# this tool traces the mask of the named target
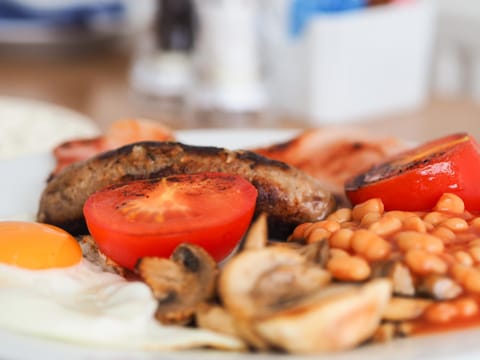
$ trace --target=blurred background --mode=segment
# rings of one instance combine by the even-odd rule
[[[104,127],[114,120],[131,117],[144,117],[160,121],[174,128],[237,127],[316,127],[334,124],[361,124],[377,131],[391,132],[414,140],[464,128],[476,129],[479,114],[480,88],[480,3],[476,0],[108,0],[0,0],[0,98],[17,97],[39,100],[69,108],[85,115]]]

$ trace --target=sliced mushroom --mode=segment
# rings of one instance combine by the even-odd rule
[[[396,324],[395,333],[396,337],[406,337],[411,336],[414,330],[414,326],[412,322],[408,321],[403,321]]]
[[[163,323],[170,324],[188,324],[192,319],[197,305],[212,298],[215,294],[216,281],[218,273],[217,265],[214,259],[204,250],[200,247],[192,244],[181,244],[175,250],[169,259],[150,257],[143,258],[138,262],[136,269],[145,282],[151,289],[158,302],[156,318]]]
[[[374,264],[372,272],[372,277],[388,277],[392,282],[393,289],[393,293],[397,295],[407,296],[411,296],[415,295],[415,285],[413,277],[408,267],[399,260],[388,260],[386,261],[378,262]]]
[[[463,292],[462,287],[454,280],[446,276],[438,275],[430,275],[423,278],[420,283],[418,287],[418,292],[422,294],[427,295],[437,300],[447,300],[455,298]]]
[[[222,271],[219,281],[219,292],[221,300],[236,321],[237,330],[242,338],[253,346],[260,349],[275,348],[297,353],[309,353],[350,348],[372,336],[380,320],[391,294],[390,280],[378,279],[362,286],[352,285],[328,285],[330,281],[330,274],[320,266],[308,260],[295,249],[282,246],[271,246],[260,250],[243,252],[232,258]]]
[[[329,250],[330,248],[327,239],[320,241],[307,244],[296,242],[270,241],[268,238],[267,214],[262,213],[251,226],[243,244],[242,250],[256,250],[270,246],[280,246],[295,249],[299,254],[303,256],[309,261],[314,262],[324,267],[325,267],[329,257]]]
[[[383,314],[383,319],[393,321],[399,321],[412,320],[417,318],[422,315],[425,310],[432,302],[431,300],[418,298],[410,298],[392,297],[389,302]]]
[[[289,242],[269,241],[267,245],[270,246],[286,247],[287,248],[293,249],[299,254],[305,257],[306,260],[317,264],[324,268],[325,268],[330,256],[330,247],[327,239],[321,241],[315,242],[308,244],[304,244],[293,242]]]
[[[348,285],[338,285],[329,287],[280,312],[258,319],[255,324],[255,331],[274,346],[292,353],[315,353],[348,349],[358,345],[371,337],[380,323],[381,317],[390,297],[391,291],[391,283],[385,279],[377,279],[360,286]],[[332,292],[327,291],[330,287],[336,290]]]
[[[321,287],[325,285],[325,282],[330,280],[330,275],[317,265],[308,262],[306,258],[293,249],[281,246],[271,246],[260,250],[240,252],[225,265],[219,279],[218,291],[223,304],[235,319],[235,325],[241,337],[256,349],[267,349],[271,346],[258,335],[252,326],[252,321],[258,313],[273,312],[280,302],[288,302],[292,298]],[[302,272],[309,275],[300,281],[296,281]],[[317,269],[311,271],[305,270],[305,265]],[[271,271],[275,269],[281,269],[278,275]],[[268,292],[275,287],[275,295]],[[263,289],[264,284],[268,284],[268,289]],[[308,289],[302,288],[308,283]]]
[[[394,322],[388,321],[384,321],[377,329],[371,340],[378,343],[379,342],[384,343],[394,339],[394,338],[405,337],[410,336],[413,332],[413,326],[412,322],[408,321]]]
[[[255,299],[257,308],[265,313],[282,309],[292,303],[294,304],[302,298],[316,292],[321,288],[325,286],[331,281],[331,274],[318,266],[314,266],[308,263],[294,265],[281,265],[260,275],[257,280],[250,294]]]
[[[390,341],[395,337],[396,331],[396,324],[392,322],[385,322],[380,325],[375,332],[372,338],[372,342],[380,343],[384,343]]]
[[[330,246],[328,241],[329,240],[325,239],[320,241],[308,244],[303,246],[299,249],[299,253],[307,258],[307,260],[314,262],[318,264],[322,267],[325,268],[330,256]]]
[[[262,212],[252,224],[245,238],[243,245],[243,250],[252,250],[259,249],[263,248],[267,246],[268,238],[268,229],[267,214]]]
[[[258,298],[263,296],[264,293],[268,296],[268,292],[262,292],[257,286],[258,282],[267,283],[261,281],[262,276],[270,276],[272,280],[282,282],[283,291],[293,294],[306,293],[300,286],[309,280],[303,279],[301,283],[295,282],[295,272],[299,271],[298,266],[302,267],[308,263],[306,258],[293,249],[281,246],[274,246],[254,251],[241,252],[230,260],[225,266],[219,278],[219,294],[226,308],[234,314],[238,314],[246,317],[250,317],[258,312]],[[285,283],[285,276],[274,277],[272,273],[275,269],[282,269],[283,274],[288,273],[288,268],[292,269],[291,278]],[[329,277],[328,272],[313,264],[308,265],[314,267]],[[317,289],[326,284],[323,282],[315,285]],[[270,288],[274,284],[268,284]],[[269,303],[263,299],[262,302]],[[312,283],[308,285],[312,287]],[[282,290],[277,289],[277,292]]]
[[[226,311],[223,307],[217,304],[203,303],[198,305],[195,314],[196,323],[198,327],[229,335],[236,337],[239,337],[238,332],[236,329],[234,319],[230,313]]]

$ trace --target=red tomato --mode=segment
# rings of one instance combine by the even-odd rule
[[[396,156],[347,181],[345,185],[346,194],[353,204],[361,203],[371,198],[381,198],[386,210],[399,209],[397,210],[423,211],[432,209],[442,194],[447,192],[457,194],[463,199],[468,210],[480,210],[480,147],[473,137],[464,133],[460,133],[447,136],[425,144]]]
[[[146,256],[168,257],[180,243],[193,243],[201,246],[218,261],[230,254],[246,231],[253,216],[257,195],[257,190],[251,183],[239,176],[222,173],[197,173],[171,176],[159,179],[133,181],[127,184],[117,185],[98,191],[89,197],[84,206],[84,214],[89,231],[104,254],[122,266],[133,269],[139,258]]]

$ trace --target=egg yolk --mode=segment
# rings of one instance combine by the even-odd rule
[[[40,269],[59,268],[71,266],[79,263],[82,257],[82,252],[80,246],[73,236],[61,229],[50,225],[29,222],[9,221],[0,222],[0,263],[12,265],[28,269]]]

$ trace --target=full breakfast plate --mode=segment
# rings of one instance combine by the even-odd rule
[[[245,359],[271,360],[278,359],[279,354],[249,353],[240,353],[211,350],[194,350],[171,352],[146,352],[111,348],[86,346],[19,334],[0,329],[0,359],[28,359],[32,358],[65,359],[179,359],[220,359],[224,360]],[[330,358],[342,360],[411,359],[478,359],[480,352],[478,341],[480,330],[473,329],[394,340],[384,344],[363,346],[353,350],[332,354],[310,356],[315,359]],[[4,189],[0,206],[0,219],[31,219],[35,216],[40,194],[50,171],[54,166],[54,160],[48,152],[35,155],[0,161],[0,173],[8,175],[0,177],[0,188]],[[181,131],[176,133],[178,140],[187,144],[227,147],[233,149],[263,146],[287,140],[300,131],[293,129],[278,130],[266,129],[216,130],[201,130]],[[288,359],[303,359],[309,356],[281,355]],[[2,307],[3,311],[8,312],[8,308]]]

